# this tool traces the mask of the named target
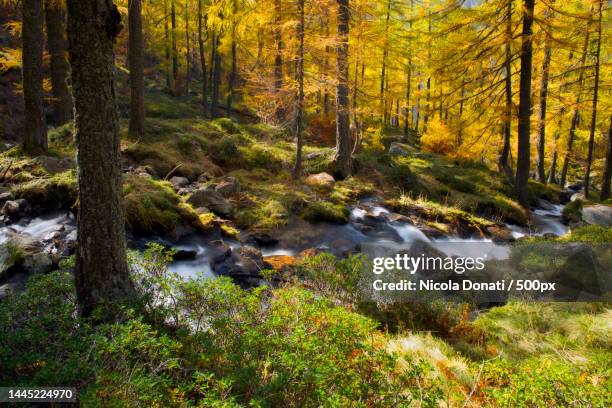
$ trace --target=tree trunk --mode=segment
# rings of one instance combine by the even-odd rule
[[[584,71],[590,36],[589,28],[589,24],[587,24],[585,39],[583,46],[583,52],[581,58],[581,63],[578,84],[578,91],[575,105],[569,132],[567,148],[562,167],[560,178],[560,186],[564,189],[567,179],[567,175],[569,167],[569,163],[572,152],[576,129],[580,120],[580,106],[583,83],[584,75]]]
[[[169,91],[172,86],[171,82],[170,71],[170,45],[169,43],[170,39],[168,23],[168,0],[164,0],[164,37],[165,59],[165,71],[166,87]]]
[[[459,115],[458,119],[459,121],[459,125],[457,137],[457,147],[461,147],[463,140],[463,119],[462,121],[464,108],[465,86],[465,80],[462,80],[461,90],[460,97]]]
[[[304,88],[304,0],[298,0],[298,35],[299,39],[298,62],[298,102],[296,122],[296,137],[297,141],[296,152],[296,159],[293,171],[293,178],[298,179],[302,173],[302,156],[303,134]]]
[[[128,6],[129,26],[129,45],[128,50],[130,86],[131,93],[130,104],[129,134],[140,138],[144,133],[145,108],[144,107],[144,48],[142,26],[142,5],[141,0],[129,0]]]
[[[48,48],[50,56],[50,72],[53,98],[54,116],[56,125],[61,125],[68,122],[72,119],[73,111],[73,106],[72,95],[67,82],[70,76],[70,67],[67,58],[67,48],[65,20],[66,16],[63,4],[46,0],[44,4],[47,35]]]
[[[601,194],[601,201],[607,200],[610,196],[611,185],[612,175],[612,115],[610,118],[610,123],[608,133],[608,137],[607,150],[604,168],[604,173],[602,181]]]
[[[324,85],[323,108],[323,112],[325,117],[327,117],[329,113],[329,91],[327,83],[328,81],[326,80]],[[326,77],[330,69],[329,68],[328,55],[330,52],[330,48],[327,44],[325,47],[324,62],[324,70]],[[329,30],[329,20],[325,18],[325,33],[326,39],[328,39],[330,35]]]
[[[431,76],[429,72],[426,84],[427,89],[426,98],[426,103],[424,115],[423,120],[423,133],[425,133],[427,129],[427,125],[429,120],[429,116],[431,107],[430,105],[431,99]],[[427,62],[427,66],[428,72],[431,68],[432,50],[431,51],[432,43],[431,37],[432,29],[431,10],[432,9],[428,8],[428,25]]]
[[[558,117],[559,117],[557,129],[554,136],[554,148],[550,166],[548,174],[547,183],[552,184],[558,184],[556,169],[557,171],[558,153],[558,141],[561,127],[563,119],[563,115],[565,108],[563,107],[559,110]]]
[[[521,53],[520,57],[521,67],[519,97],[518,146],[516,178],[515,183],[515,192],[518,199],[519,203],[525,207],[529,206],[528,193],[528,182],[530,166],[530,147],[531,87],[532,65],[532,30],[534,6],[535,0],[523,0],[523,21]]]
[[[596,127],[599,83],[600,73],[600,55],[601,47],[602,25],[602,14],[603,0],[599,0],[598,21],[598,32],[597,45],[595,57],[595,72],[593,96],[593,100],[591,120],[590,133],[588,147],[587,165],[584,180],[584,191],[585,199],[588,199],[590,186],[590,175],[593,157],[594,141]]]
[[[75,122],[78,172],[78,241],[76,257],[75,280],[78,304],[82,315],[90,316],[96,307],[102,306],[103,320],[112,319],[113,303],[131,298],[134,292],[127,265],[120,153],[119,123],[114,86],[114,41],[120,29],[120,14],[115,5],[109,1],[83,0],[68,0],[68,33],[76,118]]]
[[[227,116],[231,118],[231,112],[233,100],[235,83],[236,79],[237,71],[237,60],[236,62],[237,54],[236,31],[236,24],[237,5],[236,0],[233,0],[232,5],[232,21],[231,44],[231,67],[229,79],[227,101]]]
[[[216,44],[214,48],[214,62],[213,66],[212,87],[211,115],[214,119],[220,116],[219,109],[219,92],[221,77],[221,56],[219,51],[220,41],[220,36],[221,35],[217,34],[216,39]]]
[[[189,2],[190,1],[186,0],[184,5],[185,9],[185,30],[186,50],[185,57],[186,61],[185,88],[185,94],[189,96],[190,86],[191,73],[190,62],[190,47],[189,14]]]
[[[383,129],[386,123],[386,107],[385,90],[386,72],[386,68],[388,52],[388,36],[390,15],[392,0],[387,0],[387,4],[385,26],[385,36],[384,41],[382,63],[381,71],[380,90],[380,99],[381,121]]]
[[[544,56],[540,84],[538,121],[537,160],[537,180],[542,183],[546,183],[545,168],[545,145],[546,113],[548,86],[549,70],[551,55],[551,39],[549,34],[547,34],[545,42]]]
[[[509,160],[511,146],[512,112],[512,74],[511,70],[512,48],[511,44],[512,38],[512,0],[507,0],[506,15],[506,34],[505,57],[505,107],[503,127],[503,145],[499,157],[498,165],[501,172],[505,174],[509,181],[513,183],[513,172]]]
[[[175,1],[171,0],[171,34],[172,56],[172,65],[173,93],[178,96],[178,75],[179,75],[177,43],[176,22],[176,18]]]
[[[22,63],[23,89],[25,109],[24,114],[24,150],[31,154],[44,154],[48,151],[47,132],[43,96],[43,69],[42,65],[43,49],[43,7],[42,0],[23,0],[22,5],[23,22],[22,29]]]
[[[203,35],[203,17],[202,0],[198,0],[198,36],[199,54],[200,62],[202,73],[201,78],[202,76],[202,113],[205,118],[208,112],[207,105],[207,74],[205,53],[205,49]]]
[[[336,171],[339,177],[346,178],[352,174],[353,167],[351,153],[349,118],[349,99],[348,95],[349,91],[348,87],[349,75],[348,63],[349,39],[349,0],[336,0],[338,6],[337,23],[336,62],[337,87],[336,90],[336,150],[335,157]]]
[[[410,116],[409,117],[410,110],[409,105],[410,107],[411,85],[411,71],[412,61],[410,56],[408,59],[408,65],[406,75],[406,97],[405,101],[406,105],[404,108],[404,123],[403,138],[405,143],[409,142],[408,141],[409,135],[410,122],[409,124]]]

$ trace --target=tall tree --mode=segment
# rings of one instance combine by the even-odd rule
[[[549,75],[549,71],[551,55],[551,40],[550,35],[547,31],[544,48],[544,55],[540,83],[538,120],[537,131],[538,136],[537,143],[537,165],[536,170],[537,180],[542,183],[546,183],[545,168],[545,146],[546,142],[545,138],[546,124],[546,115]]]
[[[304,102],[304,38],[305,34],[304,23],[304,0],[298,0],[297,8],[298,14],[298,35],[299,39],[298,56],[298,68],[297,72],[298,86],[298,94],[296,124],[296,137],[297,141],[296,152],[296,159],[293,171],[293,177],[297,179],[301,176],[302,170],[302,156],[303,134],[303,114],[304,110],[303,106]]]
[[[130,106],[129,133],[134,136],[141,137],[144,133],[145,110],[144,103],[144,45],[142,27],[142,5],[141,0],[129,0],[128,5],[129,31],[129,41],[128,52],[130,87]]]
[[[581,100],[585,66],[590,36],[589,25],[587,22],[587,24],[580,62],[578,84],[578,90],[574,107],[569,133],[566,152],[564,158],[559,183],[562,188],[565,187],[569,165],[573,150],[573,143],[575,139],[575,134],[578,124],[580,121],[580,106]]]
[[[65,21],[66,17],[64,3],[60,1],[45,0],[44,5],[48,47],[50,58],[50,73],[53,98],[54,118],[55,124],[60,125],[68,122],[72,119],[73,107],[72,95],[68,85],[70,73],[70,67],[67,58],[67,46]]]
[[[22,61],[23,91],[25,108],[24,117],[24,150],[32,154],[42,154],[47,152],[48,148],[47,133],[43,97],[43,46],[44,42],[43,33],[43,5],[42,0],[22,0],[22,19],[23,23],[22,34]]]
[[[88,316],[100,305],[107,314],[101,317],[109,319],[113,303],[131,298],[134,292],[127,265],[120,155],[119,121],[114,89],[114,42],[121,28],[121,17],[115,5],[110,1],[88,0],[68,0],[68,27],[69,49],[76,117],[75,121],[78,171],[78,239],[75,274],[77,298],[81,314]]]
[[[176,15],[175,0],[171,0],[170,16],[171,24],[171,40],[172,68],[172,72],[173,88],[172,90],[175,95],[178,95],[178,73],[179,69],[178,62],[177,37],[177,31],[176,33],[177,26]]]
[[[234,95],[234,90],[237,73],[237,43],[236,38],[237,32],[237,10],[238,12],[237,0],[232,0],[232,16],[231,39],[231,66],[229,78],[228,83],[227,108],[227,116],[230,117],[231,115],[232,104]]]
[[[385,93],[386,73],[389,43],[388,45],[389,33],[389,24],[390,16],[391,12],[392,0],[387,0],[386,14],[385,23],[384,38],[383,53],[381,69],[380,88],[380,111],[381,123],[384,128],[387,120],[386,113],[387,110],[386,103]]]
[[[503,145],[498,160],[499,169],[503,172],[510,181],[514,179],[512,170],[509,159],[510,155],[511,143],[512,115],[513,111],[512,102],[512,36],[513,38],[512,29],[512,0],[507,0],[506,8],[505,45],[505,56],[504,67],[505,75],[504,79],[505,93],[505,108],[503,118]]]
[[[172,83],[170,73],[170,63],[171,53],[170,38],[169,27],[168,20],[169,22],[168,13],[168,0],[164,0],[164,40],[165,62],[164,67],[166,83],[166,88],[170,91],[172,87]]]
[[[521,66],[519,96],[518,141],[517,166],[515,184],[515,192],[520,204],[524,206],[528,206],[528,182],[530,166],[530,142],[531,110],[531,88],[532,66],[532,26],[534,18],[534,6],[535,0],[523,0],[523,20],[521,54],[520,56]]]
[[[595,72],[591,118],[590,133],[588,145],[588,151],[585,175],[584,178],[584,190],[585,198],[589,198],[590,180],[590,175],[593,157],[594,141],[596,126],[597,116],[598,94],[600,74],[600,60],[602,31],[602,16],[603,0],[599,0],[598,9],[597,43],[595,55]]]
[[[198,36],[199,54],[200,62],[202,73],[202,112],[203,116],[207,116],[208,109],[207,104],[207,73],[205,53],[204,35],[203,33],[206,25],[203,21],[203,13],[202,0],[198,0]]]
[[[190,38],[189,15],[190,15],[189,4],[189,0],[186,0],[184,6],[185,33],[185,42],[186,46],[185,55],[186,66],[185,81],[185,91],[186,95],[189,95],[190,88],[191,74],[190,57],[191,59]]]
[[[277,98],[275,112],[276,119],[280,120],[282,116],[282,110],[280,106],[279,94],[281,90],[283,81],[283,72],[282,65],[283,67],[282,48],[283,48],[281,27],[282,23],[282,8],[281,0],[274,0],[274,20],[273,33],[275,46],[274,67],[274,88]]]
[[[349,30],[349,0],[336,0],[338,8],[337,15],[336,65],[336,74],[337,78],[336,93],[336,151],[335,156],[336,172],[342,178],[349,177],[353,172],[352,153],[350,138],[349,113],[349,75],[348,56],[349,46],[348,42]]]
[[[607,141],[607,148],[605,161],[604,168],[604,174],[602,179],[601,196],[600,195],[601,201],[607,200],[610,196],[611,185],[612,179],[612,117],[611,115],[609,125]]]

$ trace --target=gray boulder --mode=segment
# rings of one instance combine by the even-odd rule
[[[176,190],[177,189],[187,186],[189,184],[189,180],[186,177],[174,176],[169,181],[173,186]]]
[[[582,216],[583,220],[590,224],[594,224],[599,225],[605,227],[612,227],[612,206],[605,205],[601,204],[586,206],[582,208]]]
[[[227,197],[240,192],[240,183],[236,178],[232,177],[227,177],[221,182],[215,185],[215,191],[219,192],[223,197]]]
[[[25,215],[29,212],[30,206],[26,199],[18,199],[16,200],[10,200],[5,202],[2,210],[2,214],[6,215],[13,219],[19,218]]]
[[[218,192],[212,188],[208,187],[199,189],[193,192],[187,200],[194,208],[202,207],[206,207],[216,214],[226,217],[231,216],[233,209],[233,205],[228,201]]]
[[[390,146],[388,151],[389,155],[396,156],[406,156],[410,154],[410,151],[409,151],[407,146],[397,142],[393,142]]]

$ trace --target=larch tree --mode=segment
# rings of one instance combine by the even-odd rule
[[[506,0],[505,27],[505,40],[504,83],[505,107],[503,115],[503,127],[502,125],[503,137],[502,148],[499,156],[498,163],[499,168],[506,176],[511,181],[515,180],[510,162],[511,137],[513,112],[512,91],[512,39],[513,35],[512,18],[512,0]]]
[[[584,177],[584,193],[586,200],[589,197],[591,168],[593,159],[594,141],[597,124],[597,117],[598,95],[600,76],[600,57],[601,51],[602,29],[603,0],[599,0],[598,4],[597,37],[597,42],[595,54],[594,69],[595,69],[593,91],[593,100],[591,114],[591,120],[588,145],[588,149],[585,174]]]
[[[50,74],[53,98],[54,119],[55,125],[61,125],[70,121],[73,115],[73,104],[71,91],[68,84],[70,73],[70,68],[67,57],[66,21],[65,5],[63,1],[45,0],[44,6],[48,48],[50,59]]]
[[[350,120],[349,116],[350,112],[349,99],[349,37],[349,22],[350,18],[349,5],[349,0],[336,0],[338,8],[337,13],[336,68],[337,83],[336,88],[336,151],[334,160],[336,168],[336,172],[339,177],[345,179],[353,173],[352,152],[350,133]]]
[[[537,180],[542,183],[546,183],[545,167],[546,123],[547,98],[548,94],[549,71],[551,56],[551,39],[549,33],[547,33],[545,41],[543,62],[540,82],[538,120],[537,129],[537,151],[536,172]]]
[[[134,294],[134,288],[129,274],[126,256],[126,246],[120,152],[119,122],[114,83],[115,68],[114,42],[121,29],[121,15],[112,1],[87,0],[67,0],[68,36],[74,100],[78,175],[78,200],[77,245],[75,275],[76,292],[80,313],[89,317],[98,307],[102,307],[101,320],[113,319],[114,303],[129,300]]]
[[[44,43],[43,28],[43,0],[22,0],[22,17],[23,21],[22,38],[22,64],[23,92],[25,109],[24,114],[24,138],[23,142],[24,150],[31,154],[45,154],[48,149],[47,130],[44,107],[43,80],[43,47]]]
[[[129,63],[130,99],[129,135],[138,137],[142,137],[144,133],[145,110],[144,101],[144,45],[142,27],[142,0],[129,0],[128,5],[129,33],[128,59]]]
[[[602,179],[602,184],[600,197],[601,201],[607,200],[610,196],[612,177],[612,115],[609,119],[609,125],[607,139],[607,147],[605,160],[604,167],[604,173]]]
[[[520,57],[521,65],[519,96],[518,129],[518,141],[517,164],[515,183],[515,192],[518,199],[519,203],[525,207],[529,205],[528,194],[528,183],[530,167],[530,139],[531,117],[531,88],[532,66],[532,38],[533,32],[532,27],[534,19],[534,6],[535,0],[523,0],[523,20],[521,53]]]
[[[298,18],[298,28],[297,28],[299,40],[298,53],[298,70],[297,74],[298,86],[297,111],[296,118],[296,158],[292,176],[296,179],[300,177],[302,173],[302,149],[303,145],[304,97],[304,41],[305,31],[304,4],[304,0],[298,0],[297,8]]]
[[[198,44],[199,56],[202,74],[201,78],[202,82],[202,93],[201,100],[202,110],[202,114],[205,118],[208,114],[207,93],[207,72],[205,52],[204,32],[206,29],[206,24],[204,18],[206,18],[203,8],[203,0],[198,0]]]

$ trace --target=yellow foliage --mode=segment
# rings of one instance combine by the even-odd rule
[[[4,73],[12,69],[20,69],[21,67],[22,53],[20,48],[17,49],[5,48],[0,51],[0,73]]]
[[[447,155],[451,153],[456,149],[454,136],[445,124],[435,117],[428,123],[427,130],[421,138],[422,149],[428,152]]]

